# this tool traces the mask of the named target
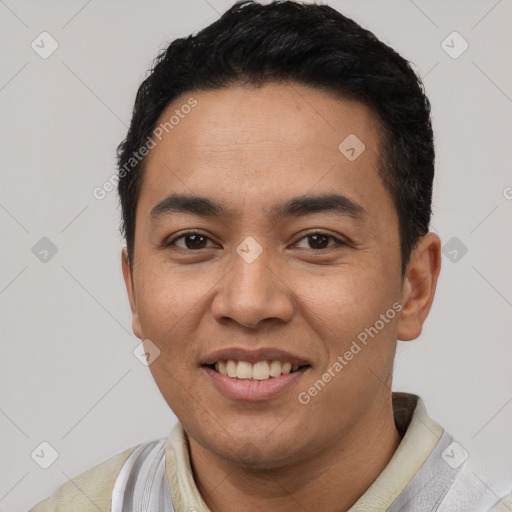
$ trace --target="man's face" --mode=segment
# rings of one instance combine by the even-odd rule
[[[261,89],[236,87],[186,94],[174,101],[160,118],[164,122],[193,95],[198,105],[166,134],[149,155],[137,209],[133,272],[123,265],[133,313],[134,332],[140,339],[149,339],[161,352],[149,367],[161,393],[195,443],[227,460],[270,467],[311,457],[376,419],[387,403],[400,315],[388,312],[402,297],[400,246],[397,215],[391,196],[378,176],[380,127],[376,115],[363,104],[300,85],[268,84]],[[205,197],[226,210],[220,215],[160,207],[154,216],[151,210],[171,194]],[[230,378],[205,365],[228,360],[259,362],[256,375],[264,380]],[[343,195],[339,208],[313,208],[311,204],[275,216],[275,208],[297,197]],[[301,367],[297,372],[265,379],[265,361],[280,360],[282,372],[290,361]],[[353,135],[340,150],[339,145],[352,133],[365,145],[364,152]],[[352,349],[353,358],[344,357]]]

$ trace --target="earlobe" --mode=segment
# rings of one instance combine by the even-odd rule
[[[402,310],[398,328],[397,336],[399,340],[408,341],[415,339],[421,334],[423,324],[429,314],[434,297],[441,266],[441,243],[439,237],[433,233],[429,233],[420,239],[412,253],[407,267],[402,290]]]
[[[140,339],[142,339],[142,332],[136,302],[133,278],[133,270],[130,265],[127,249],[128,248],[124,247],[121,254],[122,266],[123,275],[127,292],[132,314],[132,329],[135,335]]]

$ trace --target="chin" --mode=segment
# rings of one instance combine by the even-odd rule
[[[296,433],[286,433],[286,435],[277,435],[275,431],[267,434],[264,431],[256,432],[247,431],[239,435],[232,433],[228,434],[229,442],[221,437],[217,437],[212,441],[211,448],[218,456],[227,460],[232,463],[244,468],[255,470],[266,470],[278,468],[292,463],[297,458],[299,447]]]
[[[240,467],[254,471],[260,470],[265,471],[278,468],[291,463],[292,459],[296,454],[297,447],[292,446],[286,447],[281,444],[276,447],[267,445],[269,443],[260,444],[249,441],[241,444],[235,449],[224,456],[232,463]]]

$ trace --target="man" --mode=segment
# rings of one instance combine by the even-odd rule
[[[138,91],[129,133],[119,148],[119,191],[127,246],[122,251],[122,266],[133,317],[133,332],[143,341],[154,380],[179,421],[169,438],[134,446],[64,485],[32,511],[66,510],[237,511],[463,511],[498,510],[498,498],[483,482],[463,448],[428,415],[420,397],[390,391],[396,342],[418,338],[433,301],[440,268],[440,237],[429,232],[434,156],[429,102],[416,75],[404,59],[365,30],[330,7],[278,1],[265,6],[241,1],[199,34],[172,42]]]

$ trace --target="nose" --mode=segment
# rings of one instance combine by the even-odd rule
[[[251,263],[245,260],[236,253],[233,266],[221,282],[221,286],[212,303],[212,313],[216,320],[222,323],[231,320],[245,327],[255,329],[267,320],[276,319],[286,323],[292,318],[294,309],[291,298],[292,294],[290,287],[277,269],[278,265],[273,265],[265,251]]]

